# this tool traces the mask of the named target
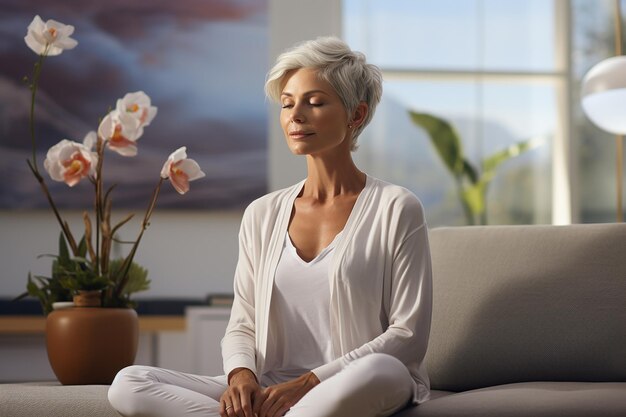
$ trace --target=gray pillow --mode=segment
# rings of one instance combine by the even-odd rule
[[[626,223],[564,226],[501,226],[440,228],[429,231],[433,264],[434,296],[433,319],[427,361],[433,389],[459,391],[507,383],[529,381],[626,381]]]

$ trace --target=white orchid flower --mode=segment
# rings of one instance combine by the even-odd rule
[[[78,183],[82,178],[95,175],[95,171],[98,160],[97,154],[90,151],[85,145],[66,139],[64,139],[49,149],[44,163],[44,167],[54,181],[64,182],[71,187]]]
[[[24,39],[29,48],[39,55],[55,56],[60,54],[66,49],[72,49],[79,43],[74,39],[70,38],[74,31],[74,26],[70,25],[66,25],[51,19],[45,22],[41,19],[39,15],[36,15],[28,27],[27,34]]]
[[[105,141],[108,148],[123,156],[135,156],[137,153],[137,146],[136,142],[143,133],[139,120],[125,113],[113,110],[103,119],[98,129],[98,135]]]
[[[144,126],[148,126],[157,114],[157,107],[151,105],[151,98],[142,91],[132,93],[127,93],[122,99],[118,99],[116,105],[116,109],[118,112],[127,114],[138,120],[142,131]]]
[[[83,140],[83,144],[87,149],[91,151],[93,149],[97,142],[97,133],[94,131],[90,131],[85,137]]]
[[[184,194],[189,191],[189,182],[206,176],[195,160],[187,158],[186,147],[183,146],[171,154],[161,170],[161,177],[165,179],[169,179],[173,186],[179,194]]]

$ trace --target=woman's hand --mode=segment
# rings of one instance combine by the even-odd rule
[[[291,381],[271,386],[262,390],[255,399],[253,408],[255,416],[260,417],[281,417],[306,394],[315,386],[321,382],[314,373],[310,372]]]
[[[220,399],[220,417],[255,417],[252,410],[253,402],[261,392],[260,387],[253,372],[246,368],[237,368],[230,373],[229,378],[229,386]]]

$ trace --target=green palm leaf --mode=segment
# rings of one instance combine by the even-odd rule
[[[458,135],[453,127],[446,121],[426,113],[421,113],[409,111],[410,117],[413,123],[426,130],[435,148],[449,170],[456,176],[462,175],[465,169],[466,162],[463,157],[463,151],[461,142]]]

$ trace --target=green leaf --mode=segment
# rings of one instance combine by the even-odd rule
[[[495,153],[489,157],[484,159],[482,163],[483,171],[484,174],[488,174],[493,178],[493,173],[498,166],[509,159],[519,155],[524,152],[534,147],[532,139],[513,144],[506,148],[500,151]]]
[[[30,272],[28,275],[27,288],[27,292],[19,296],[16,300],[23,298],[27,295],[37,298],[41,304],[43,312],[46,315],[52,311],[52,303],[59,301],[66,301],[71,300],[71,295],[68,290],[64,289],[61,285],[59,279],[46,277],[37,275],[33,276]],[[39,284],[39,285],[34,281],[36,280]]]
[[[79,244],[78,251],[77,255],[80,257],[85,258],[86,256],[87,251],[87,247],[85,235],[83,235]]]
[[[409,111],[410,117],[413,123],[425,130],[428,134],[438,153],[446,166],[454,176],[459,176],[463,174],[465,162],[464,162],[462,145],[458,135],[453,127],[445,120],[429,114]]]
[[[85,264],[85,265],[89,263],[89,260],[84,257],[78,256],[76,257],[71,258],[72,263],[74,263],[80,266],[80,264]]]
[[[471,164],[467,159],[463,159],[463,172],[469,179],[472,184],[476,184],[478,182],[479,178],[477,170]]]
[[[52,263],[52,279],[56,279],[61,275],[65,273],[65,268],[61,265],[60,264],[57,257]]]
[[[462,197],[464,201],[470,209],[473,215],[475,216],[479,215],[485,211],[486,204],[485,203],[485,183],[481,181],[479,182],[465,187],[462,193]]]
[[[50,284],[51,280],[50,278],[42,276],[35,275],[34,278],[38,281],[41,286],[47,286]]]
[[[37,285],[32,279],[32,277],[30,273],[29,274],[27,284],[27,290],[28,294],[34,297],[38,297],[40,295],[41,291],[40,289]]]
[[[129,269],[128,276],[128,280],[122,292],[124,295],[128,296],[133,293],[148,290],[150,286],[151,281],[147,278],[148,274],[148,270],[133,262]],[[123,278],[118,276],[122,271],[121,270],[125,259],[121,258],[110,261],[109,269],[115,282],[119,282]]]
[[[59,251],[58,260],[61,265],[65,265],[69,264],[70,260],[68,247],[64,236],[62,232],[60,233],[59,242]]]
[[[12,299],[12,302],[15,302],[27,297],[30,295],[28,291],[25,292]]]

